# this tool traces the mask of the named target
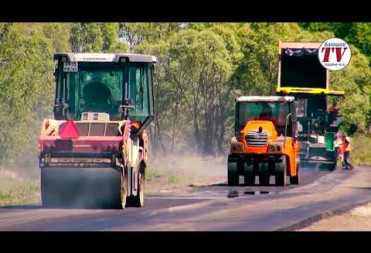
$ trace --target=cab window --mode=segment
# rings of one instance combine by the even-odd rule
[[[129,72],[128,76],[129,82],[129,98],[133,100],[134,104],[134,110],[130,111],[129,117],[134,121],[140,121],[142,124],[149,114],[149,100],[148,93],[149,95],[148,88],[148,66],[146,65],[137,64],[129,67]]]

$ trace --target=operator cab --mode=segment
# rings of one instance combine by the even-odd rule
[[[153,103],[153,70],[156,57],[148,55],[124,54],[97,54],[83,53],[75,54],[67,53],[65,54],[55,54],[54,59],[58,61],[55,69],[56,87],[54,113],[55,119],[65,120],[67,119],[76,121],[81,120],[83,113],[105,113],[109,115],[109,120],[114,121],[129,119],[133,122],[139,123],[141,127],[145,128],[154,118]]]
[[[240,132],[245,126],[248,121],[253,120],[264,120],[271,121],[275,127],[278,134],[278,136],[285,135],[286,119],[290,113],[289,118],[287,122],[287,136],[294,136],[295,129],[292,128],[293,125],[292,122],[296,121],[295,112],[296,111],[292,109],[293,105],[294,97],[282,97],[278,96],[264,97],[247,96],[243,96],[236,99],[235,118],[235,130],[236,134]]]

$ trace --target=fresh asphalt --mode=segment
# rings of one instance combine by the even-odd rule
[[[364,203],[371,200],[371,167],[358,167],[351,171],[346,171],[339,169],[332,172],[315,168],[302,168],[301,185],[288,185],[284,187],[274,186],[238,186],[230,187],[224,182],[212,185],[189,187],[189,190],[154,194],[146,194],[146,202],[144,208],[126,208],[125,210],[72,208],[68,209],[46,209],[40,205],[29,205],[7,206],[0,209],[0,230],[5,231],[252,231],[269,231],[289,228],[294,229],[296,224],[300,224],[315,217],[359,203]],[[273,176],[270,183],[274,183]]]

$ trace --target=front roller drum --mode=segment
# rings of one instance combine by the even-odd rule
[[[239,183],[238,168],[238,164],[237,160],[232,159],[228,159],[228,185],[231,186],[237,186]]]

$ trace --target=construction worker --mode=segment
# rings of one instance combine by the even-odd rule
[[[333,102],[333,103],[328,109],[328,111],[329,113],[334,112],[338,112],[339,110],[338,105],[337,107],[337,102]]]
[[[342,135],[339,131],[336,135],[336,138],[334,142],[334,146],[336,150],[337,159],[341,161],[342,165],[344,165],[344,160],[343,143]]]
[[[266,103],[262,104],[262,108],[261,112],[259,116],[259,119],[266,120],[272,120],[273,118],[272,108],[271,108],[269,104],[264,104]]]
[[[342,141],[343,141],[342,147],[344,154],[343,163],[343,167],[344,169],[348,169],[350,170],[354,169],[354,167],[349,161],[350,156],[351,148],[350,138],[348,137],[346,133],[343,133],[342,137]]]

